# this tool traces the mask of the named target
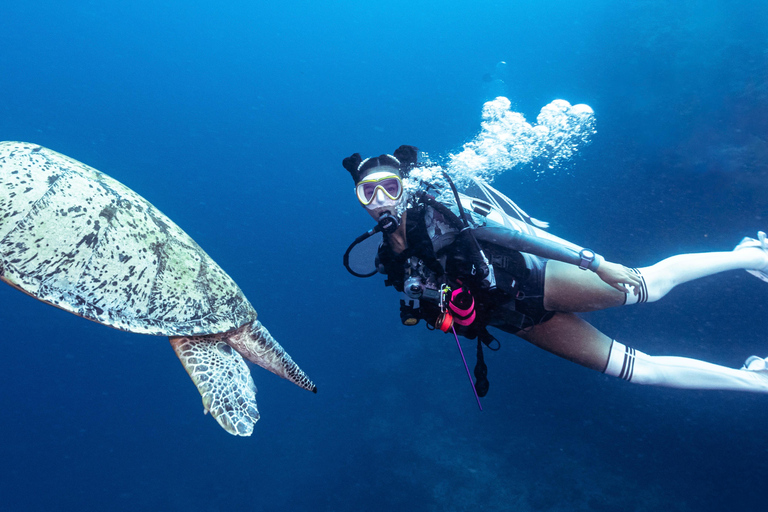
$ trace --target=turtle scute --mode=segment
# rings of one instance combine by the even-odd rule
[[[0,257],[3,279],[38,299],[81,316],[112,327],[137,333],[173,336],[198,335],[230,331],[256,319],[255,311],[235,282],[177,225],[145,199],[121,183],[90,167],[66,156],[33,144],[0,141]]]
[[[204,407],[230,434],[250,435],[259,416],[255,400],[256,388],[243,357],[315,393],[317,388],[256,318],[256,312],[235,282],[183,230],[139,194],[114,179],[78,161],[35,144],[19,142],[0,142],[0,279],[35,298],[98,323],[135,333],[170,336],[173,348],[201,394]]]

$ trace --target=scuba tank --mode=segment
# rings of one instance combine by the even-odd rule
[[[487,219],[487,227],[496,228],[504,228],[551,241],[579,252],[583,248],[544,230],[549,227],[548,223],[531,217],[510,199],[492,186],[477,178],[472,178],[472,191],[477,191],[477,197],[467,194],[460,193],[459,197],[463,208],[471,211]]]

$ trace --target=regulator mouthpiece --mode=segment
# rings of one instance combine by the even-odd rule
[[[395,216],[388,212],[384,212],[380,217],[378,222],[378,226],[379,230],[386,234],[390,234],[395,232],[399,226],[399,220]]]

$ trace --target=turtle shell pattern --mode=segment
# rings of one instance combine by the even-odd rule
[[[180,228],[146,200],[116,180],[78,161],[35,144],[16,142],[0,142],[0,279],[43,301],[91,320],[123,330],[146,334],[172,336],[202,335],[229,331],[256,319],[256,312],[233,280]]]

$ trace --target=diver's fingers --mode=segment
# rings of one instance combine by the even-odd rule
[[[617,290],[625,294],[629,293],[630,288],[623,283],[619,283],[615,284],[610,285]]]
[[[630,291],[630,289],[628,285],[621,281],[607,282],[606,280],[606,284],[619,291],[626,294]]]
[[[625,278],[627,279],[627,283],[633,286],[637,287],[642,285],[642,280],[639,275],[635,273],[630,270],[625,268]]]
[[[633,292],[632,293],[637,296],[638,295],[641,287],[637,284],[628,279],[623,281],[620,285],[622,290],[625,293]]]
[[[636,290],[637,289],[628,284],[624,283],[618,283],[614,285],[612,285],[612,286],[619,291],[623,292],[625,294],[629,293],[632,289]]]
[[[642,283],[638,276],[634,274],[626,274],[623,278],[620,284],[621,290],[625,293],[632,291],[635,296],[639,295]]]

